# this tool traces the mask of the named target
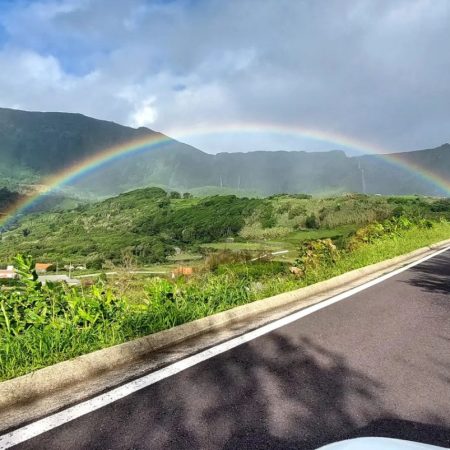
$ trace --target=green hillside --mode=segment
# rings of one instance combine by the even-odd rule
[[[327,198],[311,198],[307,195],[278,195],[266,198],[241,198],[231,195],[194,198],[189,194],[169,193],[159,188],[147,188],[123,194],[98,203],[81,205],[74,209],[32,214],[23,218],[18,227],[3,233],[0,245],[0,262],[7,263],[16,253],[29,254],[41,260],[60,263],[77,262],[99,269],[107,260],[119,265],[127,255],[132,257],[141,265],[164,261],[178,249],[189,252],[199,252],[203,249],[224,247],[254,250],[268,248],[294,249],[302,240],[324,237],[342,238],[361,224],[382,220],[394,214],[411,214],[432,215],[434,210],[440,213],[448,211],[448,204],[443,201],[439,210],[440,203],[430,199],[415,197],[390,197],[355,195]],[[225,244],[232,237],[234,242]]]
[[[8,217],[7,222],[3,223],[2,219],[6,219],[8,213],[16,207],[16,205],[28,200],[30,197],[31,193],[18,192],[12,191],[4,187],[0,187],[0,233],[13,227],[15,223],[20,222],[25,215],[41,212],[46,212],[54,210],[59,211],[73,208],[79,205],[87,203],[86,201],[77,197],[50,192],[50,193],[41,195],[38,200],[25,209],[26,211]]]

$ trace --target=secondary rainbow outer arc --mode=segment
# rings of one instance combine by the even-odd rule
[[[13,205],[6,212],[0,221],[0,225],[4,225],[14,216],[30,207],[45,194],[57,189],[86,174],[118,158],[144,150],[150,150],[159,145],[170,142],[174,139],[182,139],[196,136],[229,133],[267,133],[289,135],[323,141],[343,146],[357,150],[362,153],[368,153],[381,158],[403,169],[410,171],[443,190],[446,194],[450,196],[450,181],[430,171],[409,162],[404,161],[399,157],[386,153],[386,149],[377,146],[360,140],[332,132],[302,127],[281,126],[268,124],[243,124],[236,125],[232,124],[213,127],[196,127],[185,131],[179,128],[168,132],[175,138],[159,133],[151,136],[147,136],[110,147],[67,168],[55,175],[44,179],[43,184],[50,186],[45,192],[41,192]]]

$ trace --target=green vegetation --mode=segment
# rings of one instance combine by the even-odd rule
[[[11,378],[69,358],[168,328],[272,295],[312,284],[363,266],[390,258],[450,237],[450,222],[441,216],[434,216],[435,203],[429,202],[426,210],[431,212],[426,218],[416,213],[408,215],[394,215],[381,221],[369,223],[344,236],[300,241],[297,248],[297,273],[291,273],[288,263],[272,260],[267,254],[261,253],[255,258],[251,252],[225,250],[210,254],[192,277],[162,278],[137,278],[123,270],[118,279],[107,280],[101,277],[95,284],[77,288],[50,284],[42,286],[33,270],[34,264],[31,258],[16,257],[15,264],[20,277],[13,285],[7,285],[0,289],[0,380]],[[213,198],[212,208],[223,202],[234,202],[227,198],[220,200]],[[255,215],[263,203],[253,205]],[[241,203],[235,203],[236,211],[240,211]],[[158,196],[165,204],[167,196]]]
[[[8,210],[9,208],[21,199],[21,195],[16,192],[9,191],[8,189],[4,188],[0,188],[0,212]]]
[[[248,250],[257,253],[261,251],[286,252],[282,259],[294,261],[299,242],[330,237],[334,241],[343,240],[362,225],[401,215],[433,218],[450,216],[449,201],[422,197],[388,197],[353,194],[339,197],[317,198],[302,194],[291,195],[281,194],[267,198],[241,198],[231,195],[196,198],[187,193],[167,192],[160,188],[148,188],[130,192],[93,204],[83,204],[72,210],[55,210],[51,212],[31,214],[22,218],[16,227],[2,233],[0,244],[0,263],[9,264],[17,253],[27,254],[42,262],[48,262],[62,267],[70,263],[86,265],[89,269],[97,271],[107,267],[121,265],[125,257],[133,257],[135,265],[144,266],[168,262],[168,258],[179,261],[191,258],[177,257],[176,251],[188,254],[206,254],[214,250],[227,249],[238,251]]]
[[[40,196],[39,201],[27,208],[27,214],[38,212],[52,211],[60,211],[73,208],[81,204],[85,203],[85,201],[73,196],[54,193]],[[0,233],[6,231],[5,225],[2,226],[2,220],[10,208],[14,208],[16,205],[26,201],[30,193],[11,191],[9,189],[0,187]],[[19,213],[18,217],[14,217],[8,221],[8,228],[12,228],[16,222],[20,222],[21,218]],[[21,190],[23,191],[23,185]]]
[[[240,198],[233,196],[220,196],[204,198],[193,198],[172,193],[168,195],[165,191],[159,188],[148,188],[129,193],[92,205],[83,205],[73,210],[31,215],[25,218],[17,228],[3,234],[0,246],[0,258],[10,260],[17,253],[26,253],[42,260],[54,262],[62,266],[70,262],[87,264],[88,268],[101,269],[106,260],[116,264],[121,263],[125,254],[133,256],[139,264],[148,264],[165,261],[168,256],[174,253],[174,247],[178,246],[187,247],[236,235],[245,224],[245,219],[257,209],[265,209],[265,200]]]

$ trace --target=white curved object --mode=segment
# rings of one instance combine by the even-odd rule
[[[357,438],[338,442],[327,445],[316,450],[447,450],[441,447],[425,444],[409,441],[388,438],[367,437],[363,438]]]

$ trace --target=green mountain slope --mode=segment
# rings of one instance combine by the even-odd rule
[[[209,154],[175,140],[168,139],[164,144],[110,162],[74,180],[66,187],[67,191],[105,197],[148,186],[159,186],[182,191],[252,193],[267,195],[284,192],[293,193],[297,192],[320,193],[361,192],[388,194],[408,194],[445,195],[445,191],[426,179],[376,156],[348,157],[343,151],[335,150],[327,152],[262,152]],[[20,191],[22,184],[37,184],[46,176],[60,172],[104,149],[147,136],[161,135],[146,128],[135,129],[110,122],[94,119],[78,114],[28,112],[0,108],[0,185]],[[396,156],[438,174],[444,179],[450,179],[450,144],[446,144],[438,148],[400,154]]]

